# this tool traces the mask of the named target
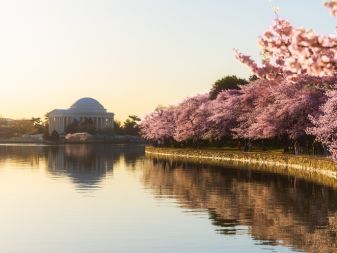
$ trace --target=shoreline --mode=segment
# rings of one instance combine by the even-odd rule
[[[287,154],[263,152],[247,152],[233,151],[211,150],[203,149],[181,148],[168,148],[145,146],[145,154],[150,157],[187,162],[203,163],[208,164],[228,166],[240,169],[249,169],[259,171],[271,172],[284,175],[288,175],[305,179],[312,182],[326,185],[337,189],[337,164],[326,158],[320,157],[298,156]]]

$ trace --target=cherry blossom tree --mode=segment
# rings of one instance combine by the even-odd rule
[[[286,136],[290,139],[295,140],[306,135],[305,129],[312,125],[308,116],[317,114],[320,105],[326,101],[326,96],[324,90],[317,87],[317,85],[325,86],[329,84],[321,84],[322,78],[313,79],[304,77],[294,82],[289,82],[285,79],[277,80],[269,80],[263,79],[254,82],[242,88],[242,94],[240,98],[240,108],[239,123],[237,127],[233,129],[237,137],[253,139],[262,139],[273,138],[279,136]]]
[[[176,108],[173,106],[168,107],[159,107],[152,113],[146,116],[141,122],[139,126],[142,137],[152,142],[159,144],[163,144],[168,141],[173,139],[174,134],[176,126],[175,125],[175,112]]]
[[[192,97],[186,99],[177,106],[175,116],[176,130],[174,135],[174,139],[179,142],[190,140],[194,141],[203,139],[205,132],[210,127],[206,124],[209,113],[208,107],[209,97],[209,93],[205,94],[199,95]]]
[[[237,120],[240,114],[240,109],[239,105],[240,101],[241,90],[233,89],[229,89],[219,93],[215,100],[211,100],[208,104],[208,109],[209,113],[205,123],[207,127],[204,132],[204,138],[210,140],[218,140],[224,137],[231,137],[232,133],[232,129],[237,125],[238,120]]]
[[[234,137],[238,138],[251,139],[261,139],[268,138],[272,137],[271,130],[267,124],[262,128],[257,121],[258,117],[261,117],[261,114],[265,112],[270,104],[274,102],[272,95],[272,89],[276,87],[278,83],[274,81],[264,79],[260,79],[256,81],[242,87],[241,88],[241,94],[238,98],[237,109],[238,112],[237,117],[237,126],[232,129]],[[267,120],[272,120],[272,118]]]
[[[308,133],[316,136],[316,139],[327,146],[332,156],[333,160],[337,162],[337,90],[332,90],[327,93],[328,98],[327,102],[320,107],[321,116],[311,116],[311,119],[314,125],[314,126],[307,129]]]

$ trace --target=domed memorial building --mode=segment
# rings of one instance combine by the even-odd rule
[[[47,114],[48,118],[49,127],[49,131],[50,135],[54,130],[60,134],[64,134],[68,126],[76,121],[79,125],[84,122],[91,122],[96,129],[113,128],[114,126],[114,113],[109,112],[103,107],[101,103],[92,98],[86,97],[78,100],[68,109],[57,109],[53,110]]]

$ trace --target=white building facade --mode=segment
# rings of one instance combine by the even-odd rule
[[[54,130],[60,134],[64,134],[66,129],[68,125],[76,121],[80,124],[87,120],[91,120],[96,128],[97,129],[114,128],[114,113],[108,111],[96,100],[92,98],[86,97],[78,100],[68,109],[56,109],[48,113],[49,133],[51,134]]]

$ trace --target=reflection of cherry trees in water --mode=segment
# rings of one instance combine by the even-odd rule
[[[228,234],[235,234],[245,232],[246,226],[252,237],[265,243],[275,245],[280,244],[300,250],[311,252],[334,252],[337,247],[337,191],[329,188],[310,183],[291,177],[242,170],[195,164],[190,164],[153,159],[145,161],[143,180],[147,187],[153,189],[156,195],[175,198],[182,207],[200,211],[207,210],[209,216],[219,233]]]

